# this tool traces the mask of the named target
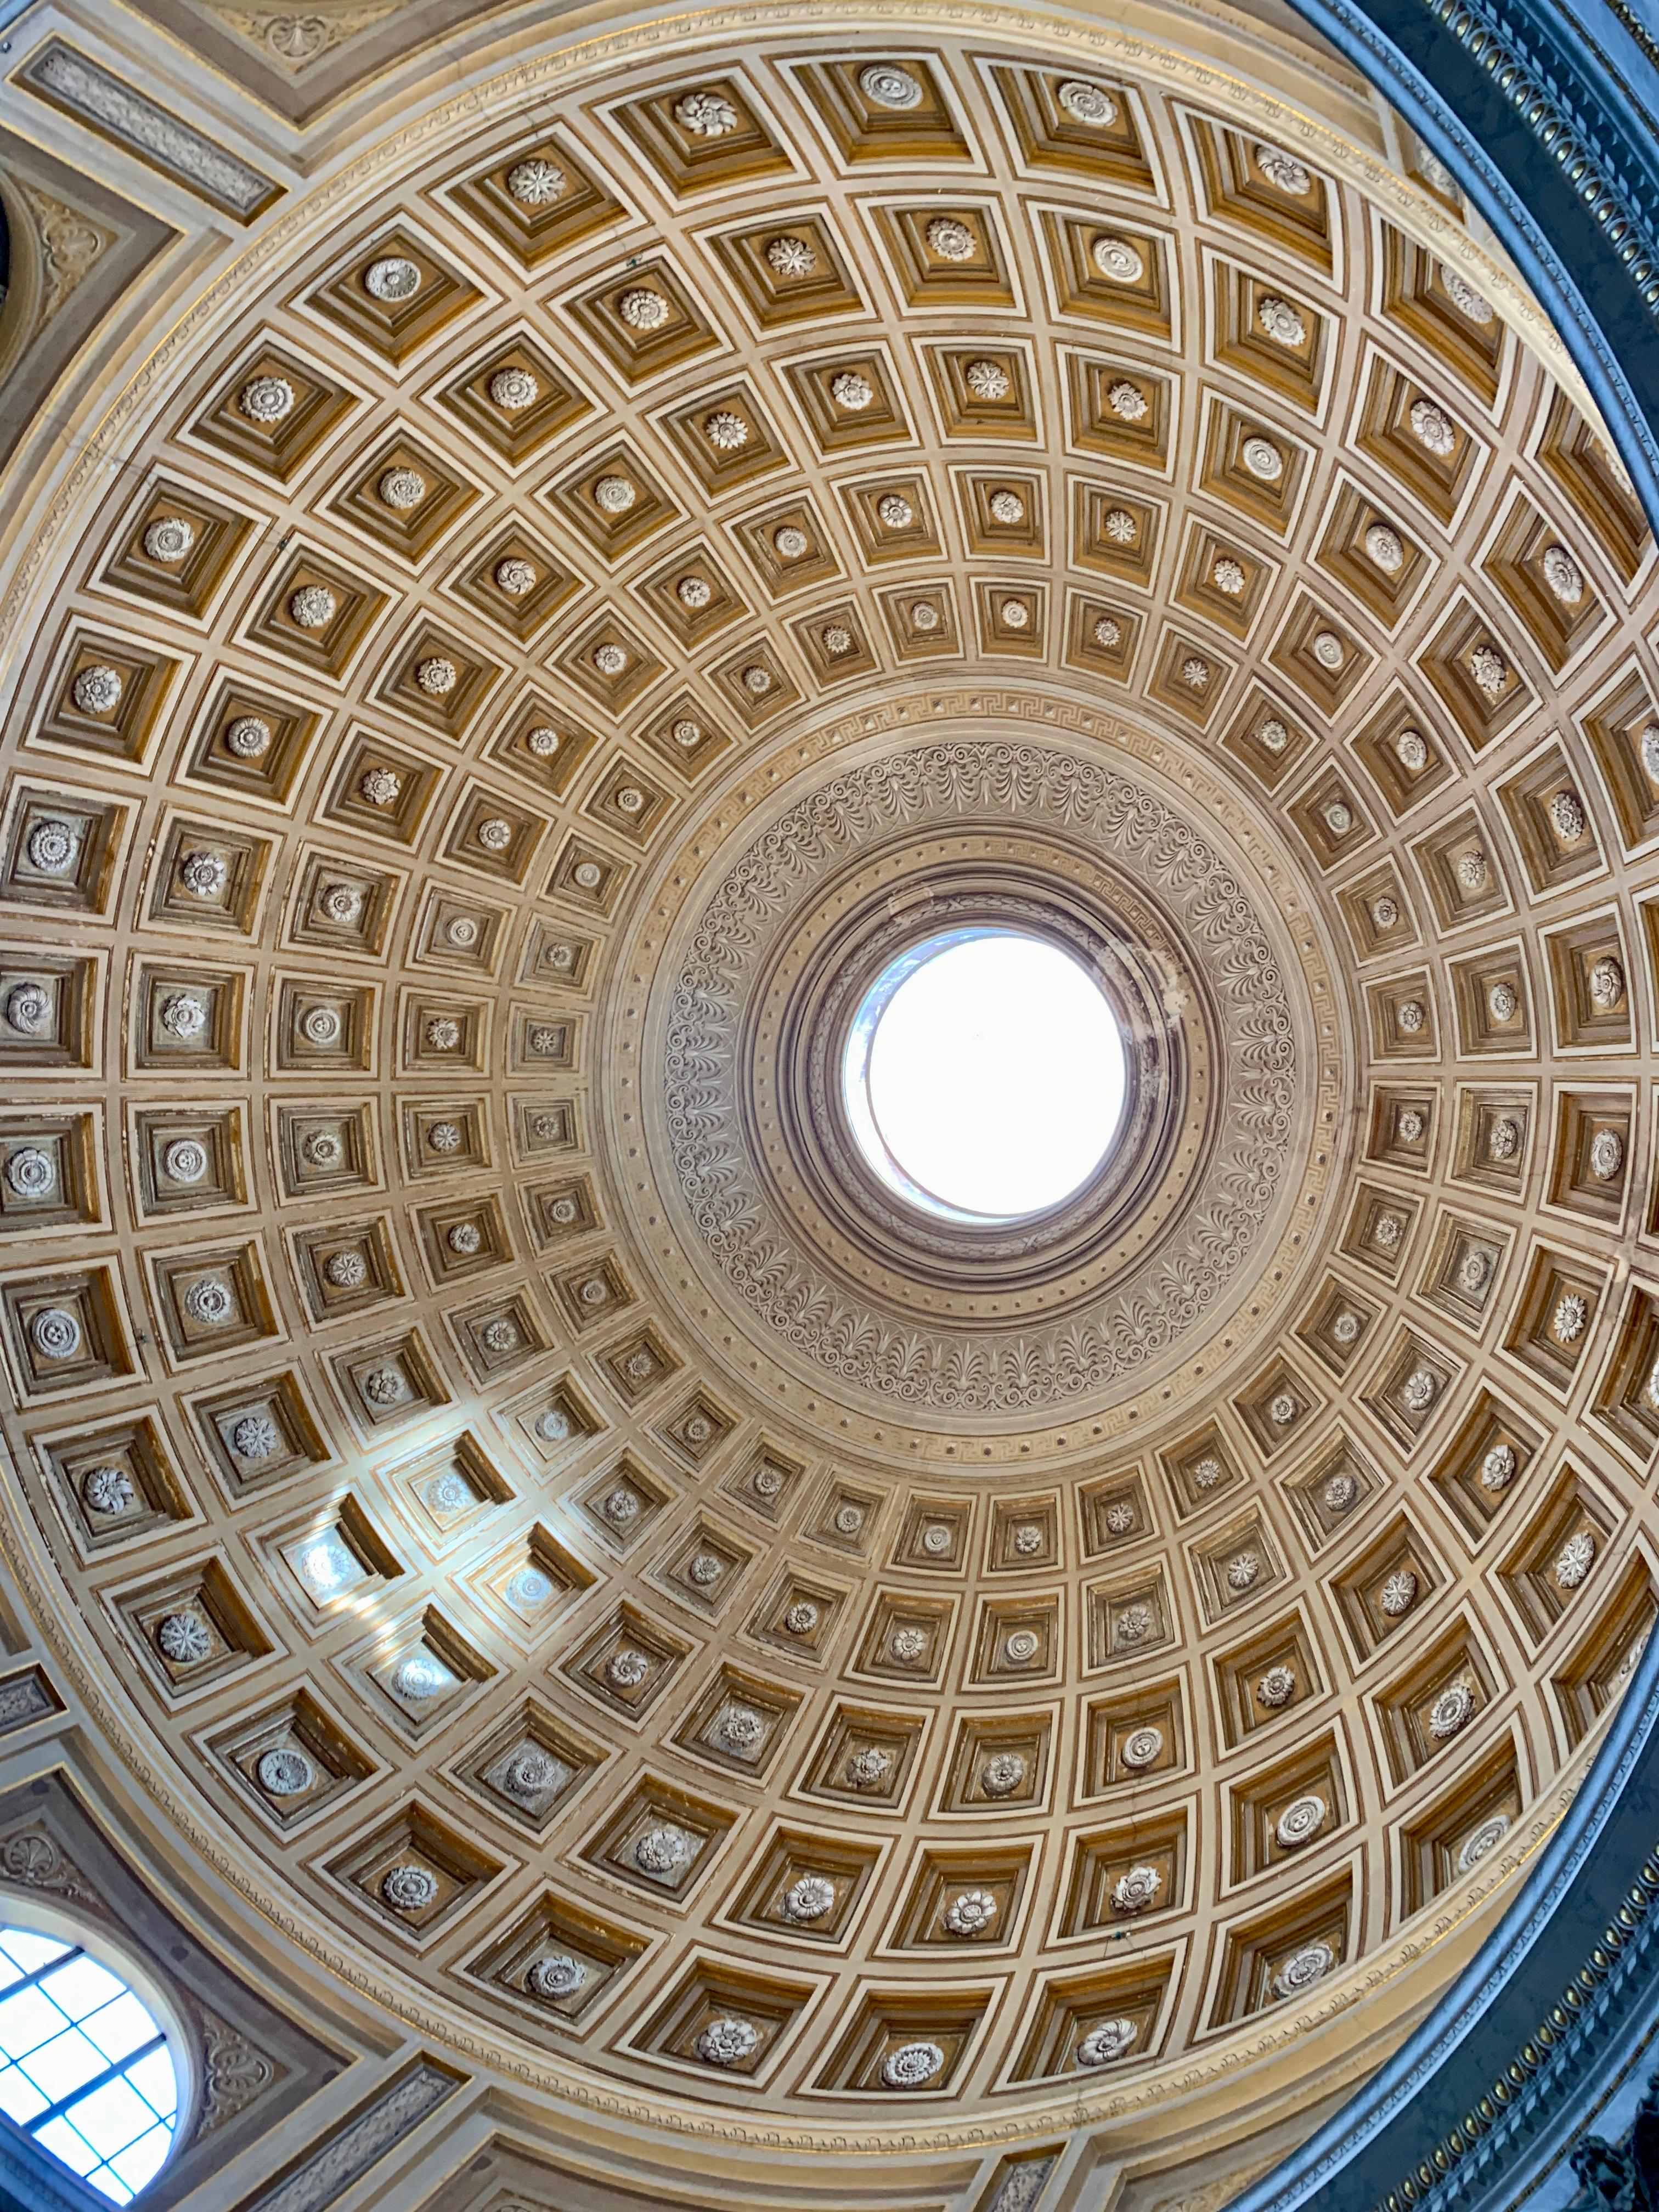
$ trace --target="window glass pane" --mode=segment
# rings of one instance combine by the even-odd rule
[[[12,2066],[0,2072],[0,2110],[20,2124],[25,2124],[47,2108],[48,2102],[18,2068]]]
[[[142,2188],[161,2166],[171,2146],[171,2130],[159,2124],[110,2161],[114,2172],[131,2191]]]
[[[64,2014],[36,1985],[19,1990],[15,1995],[0,2002],[0,2052],[15,2058],[24,2055],[63,2031],[67,2024]]]
[[[116,1998],[80,2021],[81,2030],[112,2062],[125,2057],[154,2040],[157,2026],[149,2010],[134,1994],[123,1989]]]
[[[63,2116],[46,2122],[37,2132],[35,2139],[75,2172],[85,2177],[100,2163],[100,2154]]]
[[[30,1931],[15,1929],[0,1929],[0,1947],[24,1972],[33,1972],[47,1965],[54,1959],[64,1956],[73,1947],[60,1941]]]
[[[84,1954],[44,1978],[41,1987],[75,2021],[125,1993],[125,1984]]]
[[[122,2077],[98,2087],[70,2107],[65,2116],[103,2158],[109,2158],[127,2147],[155,2124],[156,2114]]]
[[[170,2121],[175,2117],[177,2103],[177,2081],[170,2053],[163,2047],[137,2060],[127,2070],[126,2078],[162,2119]]]
[[[59,2101],[106,2069],[108,2061],[79,2030],[71,2028],[29,2055],[23,2063],[23,2070],[52,2102]]]

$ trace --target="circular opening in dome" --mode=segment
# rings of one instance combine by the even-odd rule
[[[843,1097],[853,1132],[865,1158],[890,1190],[933,1214],[963,1222],[1007,1222],[1059,1206],[1089,1181],[1109,1152],[1123,1121],[1127,1067],[1122,1028],[1109,1000],[1083,963],[1046,939],[1023,931],[974,927],[933,935],[892,961],[865,995],[851,1029],[843,1060]]]

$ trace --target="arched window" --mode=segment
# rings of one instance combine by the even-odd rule
[[[34,2142],[114,2203],[125,2205],[161,2168],[172,2148],[179,2085],[165,2031],[150,2008],[120,1976],[76,1942],[15,1926],[0,1927],[0,2110]]]

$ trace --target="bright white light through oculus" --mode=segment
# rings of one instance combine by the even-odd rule
[[[1011,1220],[1057,1206],[1088,1181],[1109,1151],[1123,1115],[1127,1068],[1123,1036],[1109,1000],[1081,963],[1046,939],[1015,931],[978,929],[943,933],[914,947],[890,965],[866,995],[848,1039],[843,1066],[843,1097],[854,1133],[868,1163],[892,1190],[932,1212],[964,1220]]]

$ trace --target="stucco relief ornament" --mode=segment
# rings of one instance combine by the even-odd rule
[[[1587,1578],[1595,1560],[1596,1547],[1595,1537],[1588,1529],[1579,1529],[1570,1537],[1555,1561],[1553,1571],[1558,1585],[1564,1589],[1577,1589]]]
[[[1351,807],[1344,800],[1334,799],[1327,804],[1323,811],[1327,827],[1332,836],[1339,839],[1346,836],[1354,827],[1354,817]]]
[[[1489,1157],[1498,1162],[1508,1161],[1515,1157],[1520,1142],[1520,1130],[1517,1122],[1507,1117],[1500,1117],[1492,1123],[1489,1132],[1487,1146]]]
[[[1191,1476],[1194,1487],[1200,1492],[1206,1492],[1214,1487],[1223,1480],[1224,1470],[1220,1461],[1212,1455],[1206,1455],[1194,1464],[1191,1470]]]
[[[1137,247],[1128,240],[1113,234],[1102,234],[1094,240],[1091,250],[1092,261],[1097,272],[1109,282],[1120,285],[1132,285],[1140,282],[1145,271],[1144,258]]]
[[[198,1613],[186,1609],[164,1616],[155,1629],[155,1642],[163,1656],[172,1664],[182,1666],[199,1663],[210,1656],[214,1640],[206,1623]]]
[[[887,493],[881,497],[877,507],[878,518],[884,528],[897,531],[909,528],[915,520],[915,510],[909,500],[899,493]]]
[[[1425,398],[1419,398],[1411,405],[1407,419],[1412,433],[1430,453],[1441,459],[1449,456],[1456,445],[1456,433],[1450,418],[1441,408]]]
[[[384,1409],[404,1402],[411,1394],[407,1381],[399,1369],[390,1365],[381,1365],[370,1370],[362,1380],[362,1395],[369,1404]]]
[[[1328,1816],[1328,1808],[1325,1800],[1315,1792],[1297,1796],[1281,1814],[1275,1826],[1276,1838],[1282,1848],[1293,1849],[1310,1840],[1322,1830]]]
[[[238,392],[237,408],[246,419],[264,428],[285,418],[294,407],[295,397],[292,385],[283,377],[268,374],[252,379]]]
[[[537,568],[529,560],[518,556],[510,556],[497,562],[493,571],[493,579],[498,589],[510,598],[523,598],[533,592],[539,579]]]
[[[1359,1495],[1359,1486],[1356,1477],[1348,1470],[1340,1470],[1328,1477],[1321,1494],[1326,1510],[1339,1516],[1352,1510]]]
[[[1401,732],[1395,741],[1395,755],[1408,774],[1414,775],[1421,773],[1428,763],[1428,747],[1420,732],[1409,728]]]
[[[623,292],[617,302],[617,312],[625,325],[634,331],[643,334],[658,330],[667,321],[669,315],[668,303],[659,293],[647,287],[635,287]]]
[[[1155,1624],[1152,1608],[1145,1603],[1135,1602],[1124,1607],[1116,1618],[1114,1627],[1114,1643],[1119,1646],[1133,1646],[1145,1641],[1152,1632]]]
[[[143,544],[146,557],[158,565],[173,566],[182,562],[192,549],[196,535],[194,526],[182,516],[158,517],[148,525],[143,533]]]
[[[112,714],[118,705],[125,686],[118,672],[105,664],[93,664],[81,669],[73,680],[70,692],[76,707],[85,714],[103,717]]]
[[[1012,1666],[1021,1667],[1029,1665],[1037,1657],[1041,1646],[1040,1638],[1036,1632],[1027,1627],[1012,1631],[1005,1640],[1003,1650],[1006,1662]]]
[[[928,1639],[925,1630],[918,1626],[906,1625],[896,1630],[890,1639],[889,1655],[896,1663],[908,1666],[917,1664],[926,1655]]]
[[[1144,420],[1151,410],[1145,391],[1127,379],[1119,379],[1110,386],[1107,394],[1108,404],[1114,414],[1121,421],[1133,423]]]
[[[521,412],[534,404],[539,395],[539,381],[532,371],[520,365],[509,365],[498,370],[492,375],[489,387],[490,398],[495,405],[508,413]]]
[[[686,1568],[687,1578],[698,1589],[708,1589],[719,1582],[725,1571],[724,1564],[718,1555],[711,1552],[702,1551],[693,1555]]]
[[[1401,1569],[1389,1575],[1382,1586],[1380,1600],[1382,1610],[1389,1618],[1401,1618],[1413,1607],[1418,1595],[1419,1583],[1417,1575],[1410,1569]]]
[[[1258,143],[1254,149],[1256,166],[1274,188],[1289,197],[1305,198],[1311,193],[1313,184],[1311,173],[1302,162],[1286,151],[1264,143]]]
[[[1510,670],[1505,658],[1495,645],[1487,641],[1476,646],[1470,653],[1468,664],[1470,675],[1476,686],[1489,702],[1495,702],[1503,694],[1510,680]]]
[[[1109,616],[1101,616],[1096,619],[1092,632],[1095,643],[1105,651],[1115,651],[1122,642],[1122,631],[1121,623]]]
[[[422,286],[422,273],[417,264],[404,256],[388,256],[377,259],[366,269],[362,278],[363,288],[372,297],[384,304],[394,304],[413,297]]]
[[[1659,786],[1659,720],[1644,726],[1639,736],[1638,747],[1643,769],[1650,782]]]
[[[363,894],[356,885],[344,882],[336,882],[325,885],[317,902],[324,915],[329,921],[343,927],[355,926],[361,919],[364,906]]]
[[[40,982],[30,981],[14,986],[6,997],[4,1009],[6,1022],[14,1030],[24,1035],[42,1035],[49,1030],[52,1023],[52,1004],[51,994]]]
[[[1504,1024],[1513,1020],[1518,1011],[1518,996],[1512,983],[1500,980],[1491,986],[1488,992],[1488,1006],[1492,1019],[1495,1024]]]
[[[532,1804],[547,1793],[559,1787],[569,1771],[542,1746],[532,1744],[523,1747],[512,1756],[501,1775],[501,1788],[517,1802]]]
[[[1210,682],[1212,672],[1209,662],[1200,655],[1190,655],[1182,660],[1180,670],[1181,681],[1188,688],[1196,690],[1205,690]]]
[[[862,412],[870,407],[875,397],[874,389],[869,379],[857,371],[843,371],[834,376],[830,387],[830,396],[836,407],[845,412]]]
[[[15,1195],[24,1199],[40,1199],[54,1188],[58,1179],[56,1165],[49,1154],[37,1147],[22,1146],[8,1156],[5,1164],[5,1182]]]
[[[1363,1328],[1360,1316],[1351,1310],[1346,1310],[1336,1316],[1331,1325],[1331,1335],[1338,1345],[1346,1347],[1357,1342]]]
[[[1387,575],[1397,574],[1404,566],[1404,546],[1399,533],[1390,526],[1382,522],[1374,522],[1366,530],[1363,541],[1365,552],[1373,565]]]
[[[693,2045],[697,2057],[708,2063],[723,2068],[739,2066],[753,2056],[760,2042],[759,2032],[751,2023],[738,2018],[720,2017],[710,2021],[698,2034]]]
[[[921,83],[910,71],[891,62],[868,64],[860,72],[859,85],[863,95],[875,106],[894,112],[908,112],[921,104],[924,96]]]
[[[1316,1984],[1332,1971],[1336,1964],[1335,1954],[1328,1944],[1316,1941],[1298,1949],[1279,1968],[1273,1979],[1273,1990],[1280,1998],[1294,1998]]]
[[[1553,794],[1548,803],[1547,812],[1552,830],[1563,844],[1571,846],[1580,842],[1585,835],[1587,822],[1583,805],[1576,791],[1565,787]]]
[[[1253,1551],[1247,1550],[1234,1556],[1226,1565],[1225,1577],[1229,1589],[1237,1594],[1241,1594],[1253,1587],[1260,1577],[1262,1565],[1259,1555]]]
[[[254,1462],[273,1456],[281,1449],[283,1438],[276,1423],[267,1413],[256,1413],[242,1417],[234,1424],[230,1435],[232,1449],[239,1458]]]
[[[343,1250],[331,1254],[324,1264],[323,1274],[330,1287],[343,1291],[361,1289],[368,1280],[368,1267],[362,1253],[355,1250]]]
[[[786,1608],[782,1617],[782,1624],[787,1632],[796,1637],[810,1635],[817,1627],[821,1616],[821,1609],[813,1601],[798,1598]]]
[[[1237,560],[1231,556],[1224,556],[1217,560],[1212,569],[1212,580],[1216,587],[1226,596],[1236,598],[1243,594],[1247,580],[1243,567]]]
[[[1494,1255],[1484,1248],[1472,1247],[1464,1255],[1458,1266],[1457,1279],[1459,1287],[1469,1297],[1478,1297],[1484,1291],[1492,1273]]]
[[[749,423],[731,410],[718,410],[706,417],[702,425],[705,436],[717,451],[724,453],[737,452],[748,443],[751,434]]]
[[[676,596],[685,608],[693,612],[700,611],[710,605],[713,598],[712,587],[703,577],[692,574],[682,577],[676,585]]]
[[[1133,1770],[1143,1770],[1154,1765],[1163,1753],[1164,1744],[1163,1731],[1157,1725],[1149,1723],[1138,1727],[1123,1738],[1120,1750],[1120,1758],[1124,1765]]]
[[[1285,463],[1283,453],[1268,438],[1255,433],[1243,440],[1241,456],[1247,471],[1259,481],[1266,483],[1277,482],[1284,474]]]
[[[661,1879],[682,1872],[692,1858],[694,1847],[691,1837],[684,1830],[671,1823],[665,1823],[645,1831],[635,1842],[632,1855],[635,1865],[644,1873]]]
[[[988,359],[979,359],[969,362],[964,372],[964,383],[972,396],[981,402],[994,403],[1006,400],[1012,392],[1012,381],[1007,370],[999,362]]]
[[[129,1510],[137,1497],[132,1481],[125,1471],[117,1467],[100,1465],[89,1468],[81,1481],[82,1497],[89,1510],[108,1518]]]
[[[1372,902],[1371,918],[1374,928],[1380,933],[1389,932],[1397,926],[1400,919],[1400,909],[1397,901],[1390,895],[1382,894]]]
[[[1576,1343],[1583,1334],[1587,1324],[1589,1310],[1587,1298],[1581,1293],[1569,1291],[1559,1299],[1551,1319],[1551,1333],[1563,1346]]]
[[[1511,1824],[1509,1816],[1500,1814],[1492,1815],[1481,1822],[1466,1838],[1459,1850],[1457,1863],[1459,1871],[1467,1874],[1499,1846],[1509,1832]]]
[[[1103,87],[1088,81],[1070,78],[1059,84],[1055,95],[1059,106],[1073,121],[1091,129],[1108,129],[1118,118],[1118,103]]]
[[[836,1900],[834,1882],[821,1875],[809,1874],[799,1877],[780,1900],[780,1909],[784,1917],[799,1924],[809,1924],[823,1918],[831,1911]]]
[[[1601,1011],[1610,1011],[1622,1002],[1626,994],[1626,977],[1621,963],[1609,956],[1603,956],[1592,965],[1588,979],[1589,994],[1594,1005]]]
[[[526,1974],[526,1987],[533,1995],[553,2002],[573,1995],[583,1985],[586,1972],[577,1960],[567,1953],[550,1953],[534,1960]]]
[[[217,898],[225,890],[229,876],[228,864],[222,855],[204,850],[196,850],[182,854],[178,871],[181,888],[191,896],[204,902]]]
[[[1001,601],[998,611],[1000,621],[1009,629],[1021,630],[1030,626],[1030,610],[1024,600],[1011,597]]]
[[[846,1500],[838,1506],[834,1516],[833,1525],[836,1533],[844,1538],[854,1539],[861,1533],[865,1519],[865,1508],[853,1501]]]
[[[70,872],[79,853],[81,842],[79,833],[70,823],[50,817],[34,823],[28,834],[25,848],[29,864],[38,873],[59,877]]]
[[[1371,1233],[1372,1240],[1377,1247],[1387,1252],[1397,1250],[1403,1238],[1404,1225],[1399,1216],[1385,1212],[1376,1218]]]
[[[756,1469],[751,1478],[750,1486],[757,1495],[768,1501],[774,1500],[781,1493],[784,1478],[781,1470],[769,1462],[763,1462]]]
[[[890,2088],[908,2088],[923,2087],[940,2074],[945,2057],[940,2046],[932,2041],[918,2040],[907,2043],[889,2052],[881,2064],[880,2077],[883,2085]]]
[[[1017,525],[1024,520],[1025,504],[1023,497],[1012,489],[1000,488],[992,492],[988,503],[993,519],[1004,525]]]
[[[1012,1795],[1025,1780],[1028,1764],[1022,1754],[1013,1752],[1000,1752],[992,1755],[981,1769],[980,1785],[985,1796],[998,1798]]]
[[[608,1492],[601,1502],[600,1510],[605,1520],[614,1527],[620,1528],[628,1527],[637,1518],[641,1509],[640,1499],[635,1492],[626,1487],[619,1486]]]
[[[717,1724],[717,1734],[727,1748],[740,1754],[753,1753],[763,1745],[767,1733],[767,1723],[763,1717],[751,1707],[733,1704],[722,1712]]]
[[[407,511],[417,507],[426,495],[428,487],[424,477],[412,466],[404,465],[387,470],[380,476],[376,487],[377,495],[382,504],[394,510]]]
[[[1473,1717],[1475,1709],[1474,1693],[1467,1683],[1460,1680],[1450,1685],[1437,1696],[1431,1707],[1428,1718],[1431,1732],[1438,1740],[1446,1740],[1462,1730]]]
[[[844,1771],[846,1779],[852,1787],[862,1790],[878,1787],[884,1783],[892,1767],[892,1753],[880,1746],[866,1746],[852,1753],[846,1762]]]
[[[1075,2055],[1079,2066],[1090,2069],[1099,2068],[1127,2053],[1138,2038],[1135,2023],[1127,2018],[1115,2018],[1099,2023],[1079,2040]]]
[[[987,1890],[973,1890],[961,1893],[950,1902],[943,1914],[944,1924],[951,1934],[963,1937],[969,1937],[982,1933],[996,1917],[998,1908],[996,1898]]]
[[[826,626],[821,635],[825,651],[833,658],[842,657],[853,649],[854,640],[851,631],[842,625],[831,624]]]
[[[1129,509],[1114,506],[1106,514],[1103,526],[1106,537],[1113,544],[1127,545],[1133,543],[1139,535],[1139,524],[1135,516]]]
[[[1307,328],[1304,317],[1290,302],[1277,295],[1268,295],[1258,302],[1257,319],[1264,333],[1276,343],[1288,349],[1297,349],[1306,342]]]
[[[288,602],[288,612],[294,623],[301,629],[315,631],[325,629],[334,619],[338,611],[338,600],[334,592],[325,586],[313,583],[301,586],[291,594]]]
[[[741,679],[746,690],[755,696],[763,696],[773,687],[774,678],[770,671],[761,664],[754,664],[744,668]]]
[[[1147,1909],[1156,1903],[1163,1886],[1161,1875],[1156,1868],[1139,1863],[1132,1867],[1113,1884],[1111,1900],[1114,1911],[1129,1917]]]
[[[1256,741],[1274,756],[1284,750],[1289,743],[1289,729],[1279,717],[1269,715],[1263,720],[1255,731]]]
[[[1516,1455],[1513,1447],[1506,1443],[1500,1443],[1487,1449],[1481,1464],[1480,1479],[1483,1487],[1493,1492],[1503,1490],[1513,1478],[1516,1469]]]
[[[1312,641],[1313,656],[1320,666],[1332,673],[1342,668],[1346,657],[1346,649],[1340,635],[1333,630],[1324,629],[1316,633]]]
[[[1578,563],[1565,547],[1556,543],[1546,548],[1540,565],[1547,586],[1556,599],[1565,606],[1576,606],[1582,601],[1585,589],[1585,579]]]
[[[562,196],[566,184],[565,174],[556,164],[542,156],[532,156],[514,163],[506,174],[506,188],[510,198],[520,206],[533,210],[551,204]]]
[[[810,242],[794,234],[784,234],[775,237],[767,242],[764,253],[769,264],[775,275],[784,278],[797,279],[811,275],[818,265],[818,255]]]
[[[187,1316],[202,1327],[213,1328],[225,1326],[234,1316],[236,1301],[228,1285],[216,1276],[204,1276],[191,1283],[184,1292],[181,1304]]]
[[[1257,1701],[1270,1710],[1277,1710],[1288,1704],[1294,1695],[1296,1685],[1295,1671],[1287,1665],[1279,1664],[1268,1668],[1256,1686]]]
[[[1275,1427],[1286,1428],[1295,1422],[1300,1411],[1299,1404],[1294,1395],[1287,1391],[1281,1391],[1274,1395],[1268,1407],[1268,1418]]]
[[[937,216],[929,221],[925,234],[929,251],[938,258],[950,263],[962,263],[972,258],[978,248],[978,241],[969,225],[954,217]]]
[[[629,656],[624,647],[614,641],[603,642],[594,649],[592,657],[592,665],[599,674],[611,678],[618,677],[626,670]],[[588,866],[597,871],[595,864],[588,863]],[[576,879],[580,882],[580,869]]]
[[[675,103],[673,112],[676,122],[690,135],[712,139],[732,134],[739,128],[740,119],[736,106],[727,96],[715,90],[705,88],[687,94]]]
[[[1619,1177],[1624,1163],[1624,1142],[1618,1132],[1609,1129],[1604,1129],[1596,1133],[1590,1144],[1589,1158],[1591,1172],[1596,1179],[1604,1182],[1613,1182]]]
[[[301,1795],[311,1788],[316,1778],[315,1765],[307,1754],[295,1746],[283,1746],[268,1750],[259,1757],[255,1767],[255,1778],[259,1788],[268,1796],[281,1799]]]
[[[460,1150],[463,1141],[462,1129],[455,1123],[448,1121],[440,1121],[430,1124],[427,1133],[426,1142],[428,1149],[441,1155],[450,1154]]]
[[[436,1876],[428,1869],[403,1863],[386,1870],[381,1877],[380,1886],[382,1898],[393,1910],[407,1913],[422,1911],[434,1902],[440,1891]]]
[[[1454,306],[1465,319],[1480,327],[1489,327],[1495,319],[1495,311],[1489,301],[1458,271],[1443,264],[1440,270],[1442,285]]]
[[[584,860],[572,872],[572,879],[578,888],[589,891],[598,890],[604,880],[604,871],[598,862]],[[626,656],[619,647],[602,647],[596,651],[594,661],[603,673],[616,675],[626,663]]]

